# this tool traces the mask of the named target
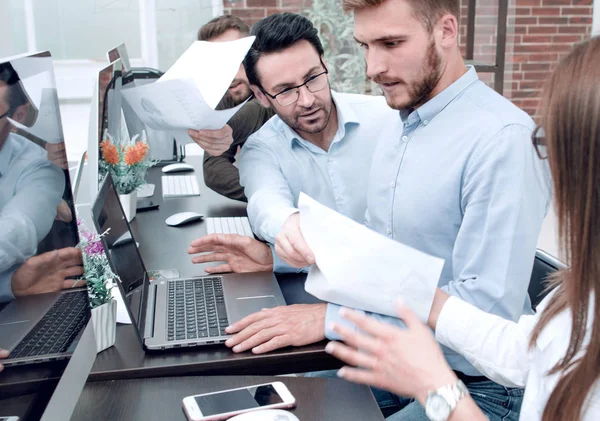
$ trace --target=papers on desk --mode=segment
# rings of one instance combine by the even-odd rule
[[[127,324],[131,324],[131,320],[125,304],[121,293],[114,281],[111,290],[110,290],[112,298],[116,300],[117,304],[117,312],[116,319],[117,323]]]
[[[214,43],[203,41],[195,41],[169,70],[157,82],[137,87],[125,88],[122,91],[123,96],[141,120],[150,127],[157,130],[220,129],[239,109],[243,104],[231,109],[215,111],[215,108],[227,90],[235,76],[241,63],[256,37],[252,36],[233,41]]]
[[[324,301],[367,311],[396,317],[393,302],[397,297],[401,297],[405,303],[415,311],[424,322],[428,319],[434,295],[443,266],[444,260],[419,251],[379,234],[319,203],[301,192],[299,200],[301,232],[314,254],[317,263],[310,268],[305,287],[306,291]]]

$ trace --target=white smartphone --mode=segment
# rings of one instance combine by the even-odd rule
[[[7,417],[0,416],[0,421],[19,421],[19,417],[15,416],[11,416]]]
[[[190,421],[210,421],[225,420],[236,415],[256,410],[280,408],[293,408],[295,405],[295,399],[286,386],[281,382],[268,383],[198,395],[185,397],[182,402],[184,411]]]

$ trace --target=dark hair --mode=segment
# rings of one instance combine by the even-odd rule
[[[600,37],[595,37],[575,47],[558,65],[544,87],[541,124],[543,128],[553,182],[560,240],[569,268],[554,274],[551,285],[557,285],[557,289],[546,308],[541,314],[532,334],[530,346],[534,344],[544,329],[548,329],[551,320],[566,310],[572,315],[570,338],[566,353],[548,374],[560,376],[546,404],[542,417],[542,421],[583,420],[589,395],[600,377],[600,246],[600,189],[600,71]]]
[[[421,21],[430,33],[436,23],[444,14],[449,13],[453,15],[460,22],[460,0],[405,0],[412,6],[413,15]],[[342,0],[342,7],[345,12],[353,12],[359,10],[376,7],[384,3],[389,0]]]
[[[310,20],[300,15],[287,12],[269,16],[254,24],[250,34],[256,36],[254,43],[248,52],[244,61],[244,66],[248,80],[251,85],[261,86],[256,68],[259,58],[263,55],[280,51],[288,48],[300,41],[305,40],[309,42],[321,57],[324,53],[324,49],[318,36],[318,32]]]
[[[8,87],[6,99],[9,109],[13,111],[18,107],[29,102],[29,98],[21,86],[20,79],[17,73],[10,62],[0,63],[0,81],[4,82]]]
[[[200,28],[197,37],[199,41],[208,41],[213,38],[221,35],[229,30],[237,30],[245,36],[249,34],[250,30],[249,26],[239,18],[232,15],[227,14],[214,18]]]

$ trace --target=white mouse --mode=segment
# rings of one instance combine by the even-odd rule
[[[165,221],[166,224],[170,226],[179,226],[184,224],[190,222],[204,218],[204,215],[194,212],[181,212],[172,215],[168,217]]]
[[[194,167],[188,164],[182,163],[177,163],[173,164],[167,165],[162,168],[162,172],[165,173],[171,173],[187,171],[194,171]]]
[[[264,410],[260,410],[247,412],[243,414],[238,415],[229,419],[229,421],[300,421],[293,413],[283,410],[277,409],[266,409]]]

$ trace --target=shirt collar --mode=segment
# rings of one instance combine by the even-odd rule
[[[469,65],[465,74],[437,95],[424,104],[415,111],[406,109],[400,110],[400,115],[403,122],[406,122],[414,114],[422,121],[428,123],[467,88],[472,84],[479,80],[477,73],[474,66]]]
[[[336,107],[338,122],[338,126],[337,133],[334,138],[334,142],[338,139],[340,140],[344,138],[345,131],[347,124],[355,124],[359,126],[360,122],[354,111],[347,102],[343,99],[342,95],[332,90],[331,91],[332,99]],[[291,148],[294,141],[300,142],[304,141],[295,130],[292,129],[281,120],[280,122],[283,124],[283,133]],[[338,133],[341,136],[337,136]]]

